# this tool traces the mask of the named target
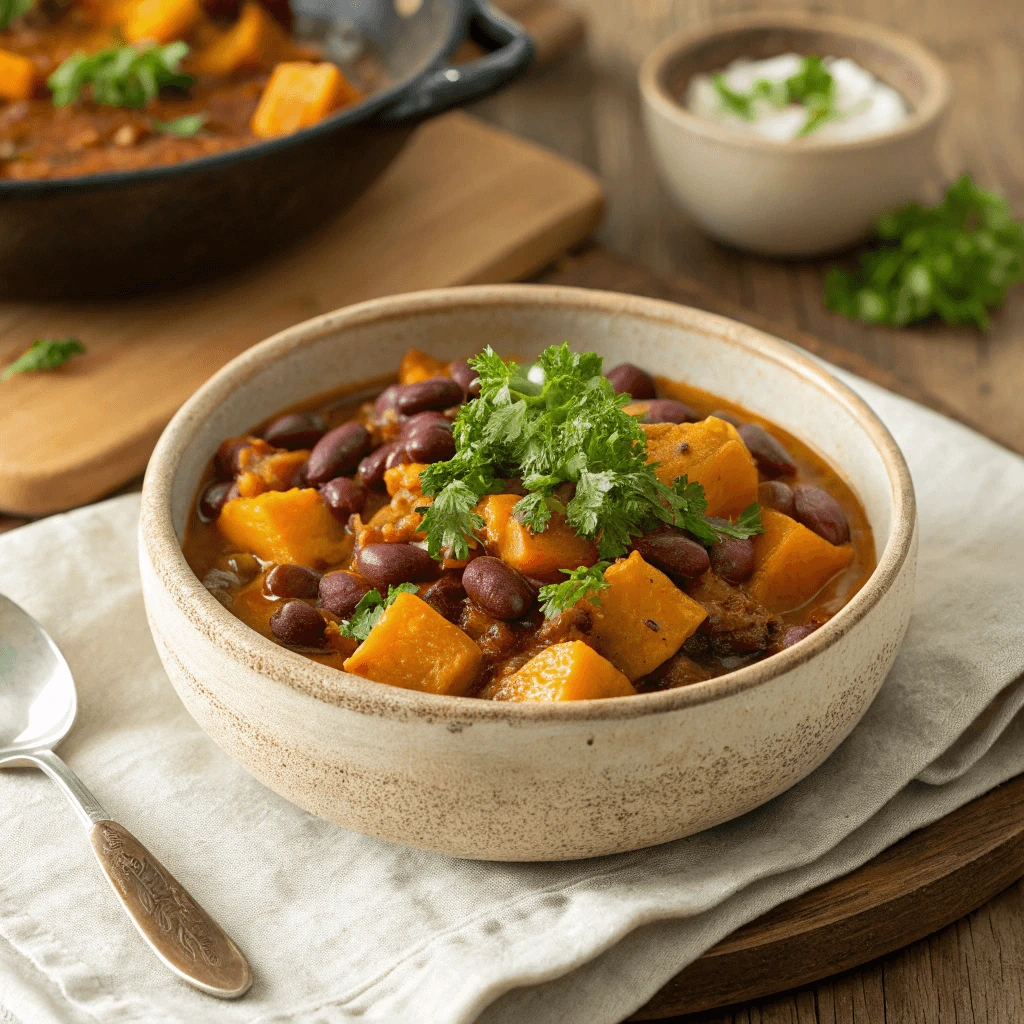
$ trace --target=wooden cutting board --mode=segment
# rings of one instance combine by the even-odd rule
[[[63,304],[0,303],[0,366],[10,362],[38,336],[79,337],[88,351],[53,373],[20,375],[0,385],[0,510],[25,515],[43,515],[84,503],[112,490],[140,473],[161,430],[181,403],[219,367],[252,344],[302,320],[344,305],[391,293],[459,284],[510,281],[535,273],[593,230],[601,216],[602,194],[596,179],[581,167],[461,113],[451,113],[422,126],[383,178],[345,215],[298,248],[231,281],[180,293],[130,301]]]

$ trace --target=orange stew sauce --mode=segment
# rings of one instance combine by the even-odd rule
[[[519,619],[495,618],[469,598],[458,583],[466,563],[447,560],[440,566],[441,578],[417,583],[418,596],[441,614],[435,621],[468,636],[481,651],[470,680],[449,691],[440,685],[378,677],[378,681],[424,689],[500,699],[570,699],[666,689],[710,678],[777,653],[834,616],[862,587],[875,567],[875,544],[863,507],[842,477],[807,444],[767,420],[711,394],[684,384],[657,378],[657,397],[683,401],[701,418],[722,410],[740,422],[760,424],[789,452],[797,472],[754,476],[752,487],[772,480],[821,489],[837,501],[849,527],[849,539],[835,549],[846,563],[801,604],[774,612],[752,598],[756,577],[730,583],[711,569],[696,578],[668,577],[634,556],[607,571],[626,577],[641,565],[640,602],[668,597],[696,610],[684,644],[642,676],[626,646],[615,644],[599,611],[586,601],[546,622],[534,601]],[[255,427],[250,438],[227,439],[208,469],[189,518],[183,547],[186,559],[198,577],[231,612],[256,631],[277,642],[270,618],[288,601],[267,592],[267,576],[276,566],[229,541],[222,526],[223,501],[254,491],[302,486],[308,449],[276,450],[259,439],[275,419]],[[355,560],[360,545],[381,541],[418,544],[416,508],[424,504],[412,466],[389,474],[393,498],[379,485],[365,488],[365,505],[357,515],[314,520],[331,523],[332,561],[308,565],[318,573],[359,570]],[[326,394],[279,415],[296,412],[320,416],[320,432],[354,421],[366,426],[374,447],[397,437],[403,417],[375,412],[373,401],[359,402],[388,380]],[[556,696],[542,696],[534,685],[510,688],[509,680],[556,644],[567,666],[557,671],[581,672],[589,679],[616,676],[601,693],[564,686]],[[341,617],[330,613],[318,598],[314,591],[300,598],[328,621],[323,638],[314,645],[286,645],[321,663],[341,669],[356,649],[357,641],[340,635]],[[451,368],[413,350],[404,359],[398,381],[405,383],[453,373]],[[504,553],[485,535],[470,557]],[[530,583],[534,587],[566,578],[556,571]],[[672,631],[641,618],[661,639]],[[209,495],[219,496],[221,511],[210,514]],[[239,462],[255,467],[257,473],[233,472]],[[321,514],[315,490],[310,496],[311,513]],[[802,537],[806,529],[785,518]],[[650,641],[641,626],[637,640]],[[783,522],[770,508],[764,514]],[[199,514],[205,498],[207,515]]]

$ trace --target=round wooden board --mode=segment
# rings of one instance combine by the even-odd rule
[[[895,844],[856,871],[786,903],[733,933],[673,978],[631,1020],[654,1020],[745,1002],[804,985],[860,965],[916,941],[971,912],[1024,875],[1024,776],[1020,776]]]

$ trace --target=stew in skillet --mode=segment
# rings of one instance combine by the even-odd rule
[[[320,662],[390,685],[484,699],[557,701],[627,695],[683,686],[717,676],[799,643],[843,607],[866,581],[875,564],[874,543],[864,510],[840,476],[806,445],[771,423],[705,392],[621,364],[603,375],[599,356],[549,348],[534,367],[520,367],[487,349],[472,361],[444,364],[414,349],[404,356],[397,382],[362,407],[338,395],[283,414],[247,435],[224,440],[197,497],[184,541],[185,557],[208,589],[241,620],[267,637]]]

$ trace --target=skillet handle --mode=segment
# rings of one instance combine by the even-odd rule
[[[469,63],[452,66],[447,63],[437,68],[423,80],[418,89],[400,99],[396,105],[382,113],[382,119],[389,123],[426,119],[444,111],[490,94],[524,73],[534,61],[533,41],[521,26],[495,9],[485,0],[468,0],[469,24],[474,38],[486,45],[494,45],[494,50]]]

